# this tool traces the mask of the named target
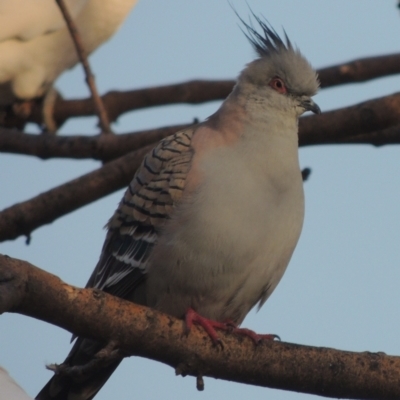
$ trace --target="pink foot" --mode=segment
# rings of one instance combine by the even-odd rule
[[[191,308],[189,308],[186,314],[185,319],[187,329],[189,332],[194,323],[202,326],[209,336],[215,345],[223,345],[215,329],[218,329],[235,333],[239,335],[248,337],[257,345],[263,340],[271,340],[280,339],[279,335],[269,334],[258,334],[250,329],[242,328],[238,328],[237,324],[230,320],[223,322],[214,321],[203,317],[196,312]]]
[[[209,336],[215,345],[223,345],[215,329],[228,330],[231,328],[227,324],[207,319],[203,317],[196,312],[191,308],[189,308],[185,316],[185,321],[187,330],[190,331],[194,323],[199,325],[203,327],[203,328]]]
[[[232,320],[231,320],[224,321],[230,332],[235,333],[242,336],[246,336],[250,338],[256,345],[258,344],[263,340],[281,340],[279,336],[274,334],[258,334],[255,332],[249,329],[245,328],[239,328],[237,324],[235,324]]]
[[[232,331],[232,332],[242,336],[246,336],[250,338],[257,345],[264,340],[273,340],[277,339],[280,340],[280,336],[273,334],[258,334],[255,332],[249,329],[235,327]]]

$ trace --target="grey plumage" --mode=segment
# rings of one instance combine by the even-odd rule
[[[181,318],[190,307],[206,318],[219,321],[230,320],[239,325],[253,306],[263,304],[281,279],[293,252],[301,230],[304,212],[304,203],[301,172],[299,168],[297,126],[299,116],[307,110],[320,112],[311,97],[319,88],[316,74],[307,61],[292,45],[286,36],[286,44],[271,27],[256,17],[263,31],[263,37],[245,23],[251,42],[260,56],[242,71],[232,92],[217,111],[204,122],[164,139],[143,161],[116,211],[107,225],[108,231],[100,259],[88,283],[88,287],[93,287]],[[95,395],[119,363],[115,362],[102,374],[77,383],[61,377],[54,377],[36,398],[43,399],[88,400]],[[79,338],[65,363],[72,365],[85,363],[102,345]]]
[[[315,94],[319,87],[319,83],[317,75],[307,60],[301,55],[300,51],[293,46],[285,31],[285,37],[286,43],[282,40],[274,29],[265,21],[253,14],[254,17],[262,29],[264,34],[262,37],[253,26],[248,24],[238,16],[248,32],[243,31],[255,50],[259,58],[248,65],[253,65],[252,69],[246,69],[243,71],[245,76],[250,80],[264,85],[266,77],[271,76],[272,72],[284,79],[289,93],[293,95],[304,95],[311,96]]]

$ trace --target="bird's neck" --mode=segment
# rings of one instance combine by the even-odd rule
[[[265,139],[270,140],[271,136],[278,137],[291,142],[297,147],[298,143],[298,120],[294,112],[282,110],[271,105],[271,101],[268,97],[252,93],[248,94],[235,89],[221,106],[217,113],[210,118],[210,122],[215,125],[219,132],[224,132],[239,139],[254,141],[260,143]]]
[[[239,157],[247,165],[246,169],[252,169],[256,175],[264,176],[267,170],[274,176],[274,180],[283,184],[299,174],[298,147],[297,120],[295,116],[280,113],[261,99],[254,102],[245,97],[230,95],[220,108],[207,122],[205,132],[210,134],[209,139],[213,141],[215,147],[221,146],[222,150],[217,150],[218,158],[221,151],[230,159],[235,160]],[[228,157],[231,151],[232,157]]]

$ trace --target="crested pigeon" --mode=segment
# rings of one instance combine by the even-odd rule
[[[304,213],[303,185],[298,156],[298,117],[306,111],[321,112],[312,99],[319,86],[317,75],[308,62],[286,37],[283,41],[267,22],[255,17],[262,30],[262,34],[243,21],[247,36],[258,55],[240,74],[232,92],[216,112],[204,122],[180,131],[162,141],[144,158],[117,209],[107,224],[108,231],[99,262],[86,285],[178,317],[186,317],[187,324],[198,323],[204,327],[213,340],[218,339],[214,328],[222,328],[226,325],[240,325],[248,312],[256,305],[262,306],[282,278],[298,240],[302,228]],[[36,399],[92,399],[118,365],[119,360],[85,380],[77,382],[66,376],[54,376]],[[65,362],[66,366],[86,364],[104,344],[79,337]]]

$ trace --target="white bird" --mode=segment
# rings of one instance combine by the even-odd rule
[[[55,0],[0,0],[0,105],[5,105],[13,103],[15,99],[27,100],[44,95],[59,75],[65,70],[74,66],[79,60],[68,30]],[[66,0],[66,4],[76,23],[86,51],[90,53],[113,35],[120,26],[137,0]]]
[[[257,18],[264,35],[242,21],[248,31],[248,36],[259,57],[247,65],[238,78],[236,86],[217,112],[204,122],[181,131],[163,140],[145,158],[108,225],[108,232],[99,261],[87,285],[180,318],[184,316],[189,327],[193,322],[202,325],[214,341],[219,340],[215,329],[241,324],[248,312],[256,305],[261,307],[275,288],[285,271],[298,240],[303,223],[304,207],[303,185],[298,156],[298,117],[306,111],[321,112],[312,99],[318,88],[318,81],[315,71],[289,40],[283,41],[267,23]],[[98,373],[77,382],[66,376],[54,376],[36,399],[91,399],[118,365],[118,360]],[[79,337],[64,364],[68,366],[86,364],[104,344]],[[247,334],[257,341],[259,335],[237,328],[236,332]]]
[[[6,370],[0,367],[0,400],[33,400],[13,379]]]

